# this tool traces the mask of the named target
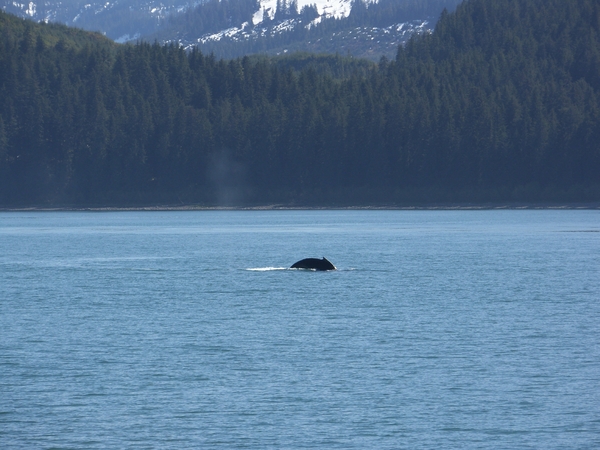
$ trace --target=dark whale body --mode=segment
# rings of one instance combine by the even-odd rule
[[[319,271],[323,271],[336,270],[336,267],[329,261],[324,257],[321,259],[313,258],[309,258],[303,259],[293,264],[290,268],[303,269],[310,269]]]

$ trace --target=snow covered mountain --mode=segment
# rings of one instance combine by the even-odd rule
[[[141,35],[155,32],[159,29],[162,22],[170,15],[180,13],[193,6],[186,0],[32,0],[28,1],[16,0],[0,0],[0,7],[6,12],[10,13],[39,22],[56,22],[93,31],[100,31],[112,39],[124,41]]]
[[[334,18],[338,19],[346,17],[350,14],[352,4],[352,0],[297,0],[297,8],[299,11],[306,7],[314,6],[317,10],[319,17],[314,20],[315,24],[326,18]],[[253,25],[261,24],[265,18],[263,12],[267,13],[270,19],[274,19],[277,9],[277,3],[281,4],[281,0],[260,0],[260,8],[253,17]],[[372,3],[377,3],[377,0],[367,0]]]
[[[203,3],[203,0],[192,1],[184,0],[115,0],[111,1],[95,0],[70,0],[56,1],[42,0],[32,1],[0,0],[0,7],[6,12],[38,21],[51,22],[58,22],[74,26],[79,26],[83,23],[85,28],[99,26],[103,23],[102,17],[110,17],[112,12],[122,13],[126,10],[139,12],[139,17],[146,17],[151,18],[158,22],[172,14],[179,13]],[[315,5],[321,16],[339,18],[349,16],[352,0],[298,0],[297,4],[299,9],[305,6]],[[272,18],[274,17],[278,0],[259,0],[260,6],[253,18],[253,23],[257,24],[263,22],[263,10]],[[131,23],[132,29],[134,35],[137,23]],[[107,32],[101,28],[96,28],[91,31],[102,31]],[[94,16],[99,16],[98,20],[91,20]]]
[[[147,33],[148,23],[153,23],[157,29],[170,15],[181,13],[204,3],[206,0],[191,1],[187,0],[66,0],[59,1],[41,0],[22,1],[16,0],[0,0],[0,8],[9,13],[36,21],[63,23],[70,26],[75,26],[92,31],[100,31],[114,39],[126,39],[125,35],[116,36],[113,31],[116,27],[107,22],[111,20],[117,23],[121,23],[125,17],[130,20],[126,35],[133,36]],[[299,9],[309,5],[315,5],[322,19],[332,17],[338,18],[347,17],[350,11],[352,0],[298,0],[297,4]],[[253,24],[260,24],[264,18],[264,10],[272,20],[275,14],[278,0],[259,0],[259,7],[253,18]]]
[[[381,56],[394,56],[397,46],[416,33],[422,33],[432,29],[443,8],[453,9],[461,0],[63,0],[0,0],[0,8],[7,12],[38,21],[57,22],[93,31],[99,31],[117,42],[144,40],[164,42],[175,42],[186,47],[198,46],[205,52],[213,52],[220,57],[232,57],[253,53],[267,53],[276,54],[291,51],[335,52],[377,59]]]

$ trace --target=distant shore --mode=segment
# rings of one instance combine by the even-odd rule
[[[269,211],[320,210],[396,210],[404,211],[417,210],[544,210],[600,210],[600,202],[586,202],[584,203],[549,203],[531,204],[509,203],[477,204],[436,204],[414,205],[360,205],[340,206],[336,205],[322,206],[304,206],[282,205],[222,206],[190,205],[165,205],[143,206],[43,206],[13,207],[0,207],[0,212],[114,212],[137,211]]]

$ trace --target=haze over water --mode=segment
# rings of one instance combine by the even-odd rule
[[[600,448],[600,211],[213,211],[181,212],[0,212],[0,448],[313,448],[317,449],[476,448]],[[286,269],[300,258],[326,256],[340,270],[325,272]]]

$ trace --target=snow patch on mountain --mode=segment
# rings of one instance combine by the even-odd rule
[[[299,20],[291,18],[268,28],[257,27],[248,31],[250,23],[245,23],[238,27],[233,27],[214,33],[205,35],[198,38],[192,45],[210,42],[219,41],[225,38],[229,38],[237,41],[246,40],[258,36],[275,35],[292,29],[299,24]],[[334,18],[338,19],[346,17],[350,14],[353,0],[296,0],[297,8],[299,12],[306,6],[312,6],[316,7],[319,17],[314,20],[306,26],[309,28],[324,19],[330,18]],[[254,14],[252,18],[252,25],[259,26],[267,16],[272,21],[277,11],[277,6],[278,2],[283,3],[283,0],[259,0],[259,8]],[[377,3],[378,0],[365,0],[369,3]],[[187,43],[181,43],[186,47],[191,47],[189,42]],[[291,0],[287,0],[286,4],[290,6]]]
[[[137,33],[132,36],[128,34],[122,36],[115,40],[116,43],[123,44],[129,42],[138,40],[140,38],[140,34],[138,33]]]
[[[319,21],[326,18],[334,18],[338,19],[349,16],[352,4],[352,0],[297,0],[298,11],[301,11],[304,6],[316,6],[318,12],[320,16],[316,21]],[[254,15],[252,20],[254,25],[262,23],[266,13],[270,19],[273,19],[275,15],[277,7],[277,0],[261,0],[259,9]],[[378,0],[367,0],[368,3],[377,3]]]
[[[335,39],[341,50],[347,49],[359,42],[371,42],[371,46],[367,45],[366,52],[373,51],[376,57],[383,48],[388,53],[393,53],[398,46],[404,43],[413,35],[431,32],[432,24],[427,20],[414,20],[409,22],[399,23],[386,27],[356,27],[349,30],[343,30],[335,33],[330,37],[319,38],[313,42],[307,42],[308,46],[318,48],[320,42]],[[266,27],[255,26],[251,27],[247,22],[240,27],[234,27],[215,33],[205,35],[191,41],[178,41],[178,43],[188,50],[196,46],[212,42],[217,42],[225,39],[231,42],[249,41],[258,38],[273,37],[293,28],[298,25],[298,19],[289,19],[274,26]],[[283,54],[288,50],[283,49]]]

